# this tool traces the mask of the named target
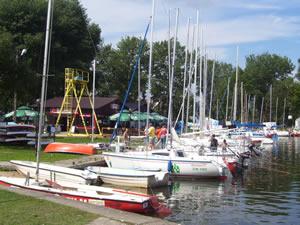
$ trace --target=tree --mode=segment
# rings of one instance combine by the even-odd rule
[[[276,80],[283,80],[289,77],[292,73],[295,67],[289,58],[280,56],[275,54],[264,53],[260,55],[251,55],[246,58],[246,65],[243,76],[241,76],[241,80],[243,81],[245,89],[248,93],[259,96],[265,96],[269,90],[270,85]]]
[[[34,102],[40,95],[40,77],[36,74],[41,74],[43,63],[43,56],[46,19],[47,15],[47,2],[43,0],[2,0],[0,3],[0,39],[6,43],[9,51],[6,56],[12,68],[6,67],[5,72],[2,66],[0,70],[0,85],[7,87],[6,92],[6,99],[12,99],[12,91],[17,91],[19,98],[19,104],[25,104],[29,102]],[[101,41],[100,36],[101,31],[98,25],[89,23],[85,10],[78,0],[56,0],[54,6],[53,26],[49,73],[56,75],[49,78],[48,93],[49,97],[63,95],[64,89],[64,77],[63,75],[65,67],[77,67],[83,69],[88,69],[91,61],[94,57],[99,45]],[[20,59],[20,53],[23,48],[28,49],[26,56]],[[5,60],[1,58],[0,64],[7,64]],[[9,109],[6,106],[5,110]]]

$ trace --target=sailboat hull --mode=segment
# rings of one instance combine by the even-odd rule
[[[227,175],[226,170],[226,166],[219,165],[209,160],[201,160],[196,157],[194,159],[190,158],[184,158],[176,157],[170,158],[169,156],[157,155],[153,155],[152,156],[150,152],[149,155],[138,154],[127,154],[107,153],[103,153],[105,161],[109,167],[125,169],[152,170],[159,170],[165,172],[169,171],[172,176],[183,178],[191,178],[195,179],[202,178],[225,178]]]

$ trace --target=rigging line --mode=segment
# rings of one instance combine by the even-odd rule
[[[146,38],[150,25],[152,17],[153,16],[151,16],[145,32],[144,37],[141,41],[139,47],[138,55],[136,56],[136,60],[134,65],[134,69],[133,69],[126,93],[125,92],[125,97],[122,104],[121,110],[120,110],[118,119],[116,123],[112,134],[110,140],[110,144],[114,140],[116,136],[116,132],[118,127],[119,122],[120,124],[120,119],[126,103],[130,91],[134,76],[135,76],[138,65],[139,59],[141,58],[142,52],[144,48],[146,40]]]

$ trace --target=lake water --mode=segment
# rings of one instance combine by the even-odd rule
[[[173,213],[165,219],[182,224],[188,225],[203,224],[241,224],[245,225],[262,224],[300,224],[300,138],[281,138],[278,145],[267,147],[264,151],[264,155],[251,161],[251,165],[246,172],[243,178],[238,179],[234,186],[229,178],[226,182],[210,181],[196,181],[192,182],[180,181],[175,181],[171,187],[155,191],[166,204],[171,208]]]

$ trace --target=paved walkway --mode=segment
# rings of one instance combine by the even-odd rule
[[[36,198],[45,200],[64,205],[67,205],[81,210],[99,215],[99,218],[98,218],[87,225],[134,225],[175,225],[175,223],[170,222],[157,218],[149,217],[137,214],[113,209],[102,206],[98,206],[78,201],[71,200],[60,197],[47,193],[38,192],[16,188],[11,188],[3,186],[0,186],[0,190],[1,189],[14,192],[20,194]]]

